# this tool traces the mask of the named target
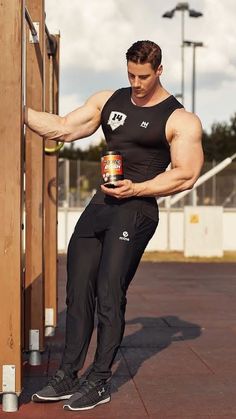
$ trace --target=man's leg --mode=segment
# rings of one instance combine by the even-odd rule
[[[32,400],[37,402],[42,401],[58,400],[67,399],[78,390],[80,384],[76,373],[83,366],[94,325],[95,293],[95,286],[101,252],[101,243],[99,239],[95,237],[92,231],[91,208],[83,213],[77,224],[74,232],[69,243],[67,259],[68,276],[67,283],[67,307],[66,330],[66,338],[65,347],[60,368],[47,386],[33,395]],[[88,237],[81,237],[87,234]]]
[[[97,348],[92,370],[87,377],[87,380],[77,393],[76,392],[64,407],[67,410],[85,410],[90,409],[99,404],[108,402],[110,398],[109,383],[105,382],[111,377],[111,367],[123,336],[125,323],[126,292],[131,281],[135,273],[141,257],[146,246],[155,230],[158,223],[142,215],[137,216],[134,212],[119,211],[118,214],[112,213],[112,222],[104,237],[102,253],[97,282],[98,315]]]
[[[139,214],[138,220],[131,220],[134,216],[133,212],[128,215],[125,211],[116,218],[114,218],[112,227],[105,236],[97,283],[98,313],[97,348],[92,370],[88,379],[94,380],[99,379],[108,379],[111,375],[111,367],[123,336],[125,326],[126,292],[139,264],[142,255],[157,226],[157,222],[154,221],[145,216]]]
[[[69,373],[75,373],[83,367],[88,348],[94,327],[94,321],[96,282],[101,252],[101,242],[95,238],[83,238],[73,235],[69,245],[68,252],[67,270],[68,274],[67,287],[67,297],[66,330],[65,347],[60,368]]]

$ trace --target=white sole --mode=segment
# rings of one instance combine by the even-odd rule
[[[32,395],[31,399],[33,402],[42,401],[55,401],[66,400],[70,398],[73,394],[69,395],[62,396],[56,397],[44,397],[40,396],[36,393]],[[35,396],[36,400],[34,398]]]
[[[63,409],[68,410],[74,411],[81,410],[88,410],[93,408],[97,406],[98,405],[106,403],[110,401],[111,397],[109,395],[109,397],[103,400],[102,400],[94,405],[92,406],[80,408],[73,408],[69,405],[63,405]]]

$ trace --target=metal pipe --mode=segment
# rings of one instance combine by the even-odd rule
[[[213,168],[201,176],[200,177],[196,182],[191,190],[186,190],[179,193],[172,197],[171,197],[170,201],[170,205],[174,205],[176,203],[185,196],[190,193],[199,186],[221,171],[230,164],[232,163],[232,162],[236,157],[236,153],[233,155],[225,159]]]
[[[45,32],[48,38],[50,39],[51,37],[51,35],[46,24],[45,25]]]
[[[193,60],[192,77],[192,112],[195,113],[195,96],[196,78],[196,69],[195,71],[196,65],[196,46],[194,43],[193,48]]]
[[[182,64],[181,69],[181,88],[182,104],[184,105],[185,86],[185,74],[184,51],[184,47],[185,29],[185,20],[184,22],[185,16],[185,11],[184,8],[181,12],[182,17],[181,18],[181,60]]]
[[[38,36],[37,31],[35,27],[29,12],[26,6],[25,9],[25,17],[27,22],[29,26],[29,28],[33,37],[37,37]]]
[[[166,12],[162,15],[162,17],[167,18],[173,18],[175,11],[180,11],[181,13],[181,89],[182,103],[184,106],[185,85],[185,71],[184,54],[185,54],[184,50],[185,44],[184,40],[185,36],[185,12],[188,11],[189,16],[192,17],[196,18],[202,16],[203,16],[203,14],[194,10],[189,8],[189,4],[186,2],[179,2],[174,9],[171,10]]]

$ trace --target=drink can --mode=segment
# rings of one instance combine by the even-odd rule
[[[116,151],[108,151],[102,156],[101,161],[101,169],[103,181],[106,187],[115,187],[114,182],[125,179],[124,178],[123,171],[123,167],[122,156],[120,152]]]

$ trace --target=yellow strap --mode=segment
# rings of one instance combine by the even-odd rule
[[[64,146],[64,142],[59,142],[56,146],[51,148],[45,147],[44,150],[46,154],[51,154],[56,153]]]

